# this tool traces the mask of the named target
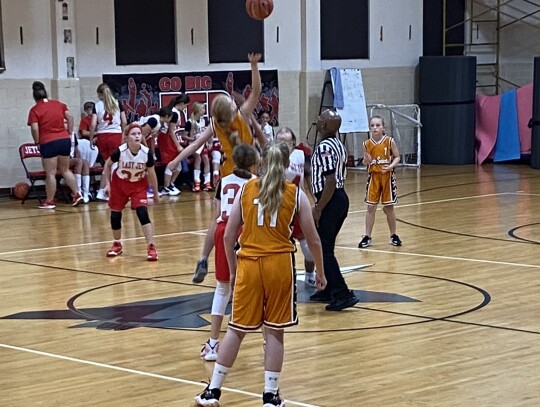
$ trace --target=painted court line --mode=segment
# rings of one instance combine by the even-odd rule
[[[469,262],[489,264],[510,266],[530,268],[540,268],[540,265],[536,265],[520,263],[505,262],[499,261],[488,260],[478,259],[459,257],[438,255],[434,255],[414,253],[398,251],[386,250],[373,249],[363,248],[362,251],[367,251],[377,253],[381,253],[399,255],[417,257],[429,258],[447,260],[452,260]],[[358,251],[360,249],[349,247],[336,245],[336,248],[350,250],[354,250]]]
[[[67,361],[77,363],[129,373],[158,379],[205,387],[206,383],[197,382],[189,380],[172,377],[139,370],[127,368],[96,362],[41,351],[0,343],[0,348],[2,348],[34,354],[38,355]],[[227,391],[260,399],[262,395],[232,388],[224,387],[223,386],[222,391]],[[308,404],[289,400],[285,400],[287,404],[303,407],[319,407],[316,405]]]
[[[0,255],[4,255],[26,253],[40,251],[61,249],[70,248],[75,248],[83,246],[106,244],[111,244],[111,239],[109,239],[104,241],[90,242],[69,245],[59,246],[54,246],[39,248],[27,249],[15,251],[4,252],[0,252]],[[163,237],[184,235],[189,234],[206,235],[206,229],[204,230],[198,230],[192,231],[178,232],[163,234],[158,234],[154,235],[154,238]],[[123,241],[133,241],[138,240],[145,239],[144,235],[139,237],[127,238],[122,238]]]
[[[506,192],[504,193],[489,194],[481,195],[476,195],[464,197],[453,198],[438,200],[422,202],[415,203],[409,204],[400,204],[396,205],[396,208],[401,208],[419,206],[433,204],[450,202],[464,200],[482,198],[503,195],[515,194],[511,192]],[[365,210],[351,211],[348,213],[352,214],[364,212],[367,210],[363,209]]]

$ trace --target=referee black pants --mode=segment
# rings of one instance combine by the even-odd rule
[[[336,240],[338,234],[347,216],[349,207],[349,199],[344,189],[340,188],[335,190],[333,196],[323,210],[320,217],[317,231],[321,241],[325,272],[325,276],[327,280],[327,288],[324,290],[335,299],[350,295],[348,287],[341,273],[339,265],[334,253]]]

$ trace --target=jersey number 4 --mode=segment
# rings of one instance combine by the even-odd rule
[[[103,116],[103,120],[104,122],[108,122],[108,125],[112,125],[114,117],[109,112],[105,112]]]

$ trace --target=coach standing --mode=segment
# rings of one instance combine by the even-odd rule
[[[78,189],[75,177],[69,168],[70,159],[71,139],[70,135],[73,129],[73,118],[65,104],[56,100],[48,99],[46,88],[42,82],[36,81],[32,83],[33,97],[36,104],[29,110],[28,122],[34,142],[39,145],[44,170],[46,174],[45,184],[46,194],[46,200],[41,202],[38,207],[42,209],[53,209],[57,206],[54,201],[56,190],[56,177],[57,173],[61,174],[72,192],[72,205],[76,206],[84,200]],[[64,123],[67,122],[67,130]]]
[[[312,191],[317,200],[312,210],[315,222],[322,246],[325,274],[327,281],[327,288],[317,292],[310,297],[311,301],[327,302],[326,311],[340,311],[356,304],[359,300],[348,287],[341,273],[340,268],[334,253],[336,238],[347,216],[349,205],[349,200],[344,188],[344,182],[346,174],[346,164],[347,154],[344,146],[337,136],[338,131],[341,125],[341,116],[332,110],[324,110],[319,117],[316,126],[322,138],[315,148],[311,161],[312,171]]]

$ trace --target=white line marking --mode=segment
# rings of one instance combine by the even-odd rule
[[[7,349],[34,354],[47,357],[93,366],[103,368],[115,370],[127,373],[150,377],[158,379],[205,387],[205,383],[198,382],[152,373],[134,369],[127,368],[96,362],[51,353],[0,343],[0,347]],[[261,395],[257,393],[253,393],[233,388],[223,387],[221,391],[227,391],[260,399]],[[288,400],[285,401],[289,404],[304,407],[317,407],[319,406]]]
[[[511,266],[531,268],[540,268],[540,265],[536,265],[520,263],[505,262],[488,260],[476,259],[459,257],[436,255],[432,255],[416,253],[405,252],[399,251],[383,250],[375,249],[367,249],[365,248],[361,251],[367,251],[377,253],[394,254],[408,256],[429,258],[470,262],[490,264]],[[359,250],[359,249],[350,247],[342,246],[336,246],[336,248],[350,250]]]
[[[439,200],[406,204],[402,205],[398,203],[396,206],[397,208],[401,208],[419,206],[433,204],[449,202],[462,200],[473,199],[488,197],[503,195],[515,194],[511,192],[504,192],[506,193],[501,193],[481,195],[454,198]],[[364,212],[367,210],[359,210],[357,211],[349,211],[349,214],[352,214]]]
[[[60,249],[69,248],[74,248],[84,246],[106,244],[111,243],[111,239],[105,241],[89,242],[82,243],[78,244],[67,245],[61,246],[55,246],[39,248],[27,249],[15,251],[4,252],[0,252],[0,256],[3,255],[16,254],[32,252],[39,251]],[[180,232],[176,232],[172,233],[155,235],[154,238],[160,237],[177,236],[187,234],[206,235],[206,229],[204,230],[200,230]],[[133,241],[138,240],[145,239],[144,235],[139,237],[127,238],[121,239],[124,241]]]

